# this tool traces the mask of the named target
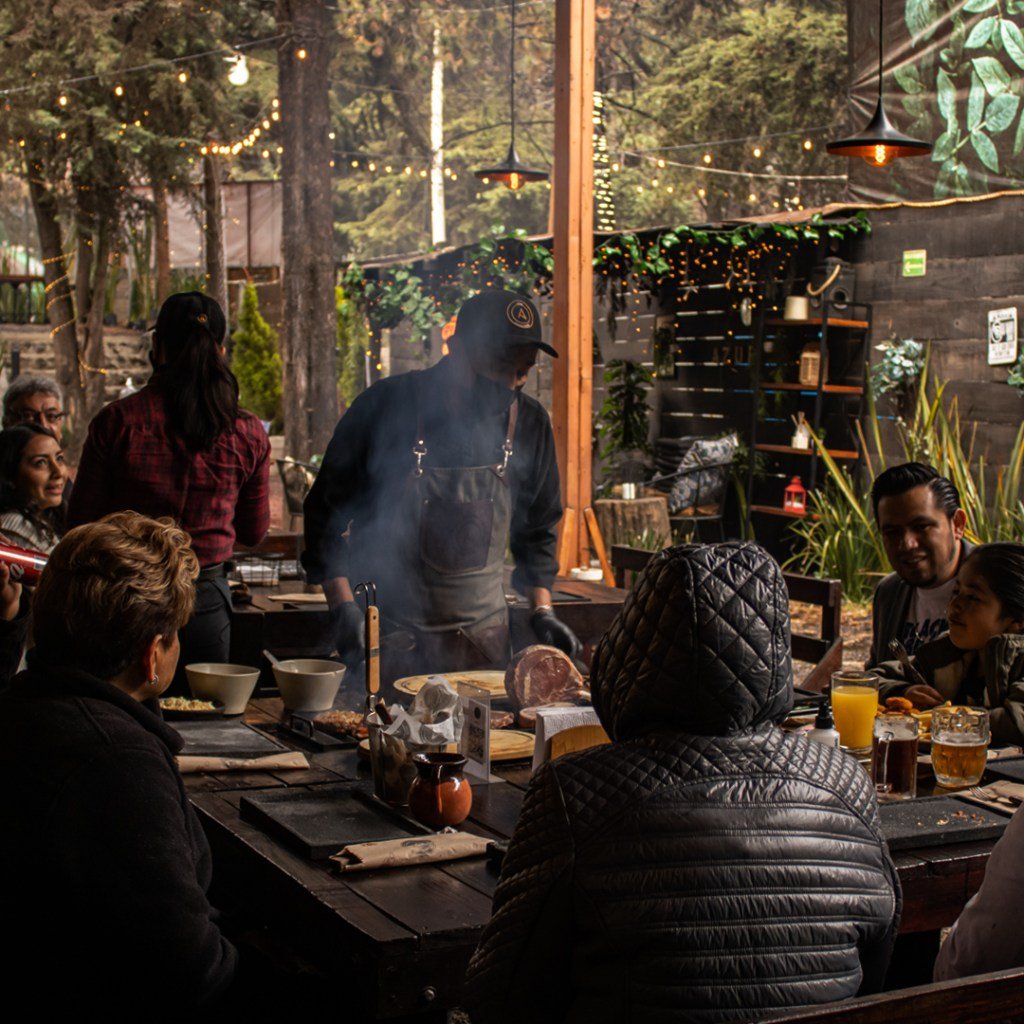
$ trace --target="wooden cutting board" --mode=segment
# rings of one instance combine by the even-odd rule
[[[506,694],[504,679],[506,673],[502,670],[476,670],[472,671],[437,673],[433,675],[442,675],[456,690],[459,683],[468,683],[488,691],[492,698],[504,698]],[[417,675],[397,679],[393,685],[397,691],[410,695],[416,695],[430,677],[429,675]]]
[[[519,730],[507,729],[503,729],[490,732],[490,749],[492,762],[499,762],[520,760],[532,758],[535,738],[533,734]],[[369,759],[369,739],[363,739],[358,746],[360,754],[364,759]],[[447,752],[456,752],[457,748],[454,744],[448,744]]]

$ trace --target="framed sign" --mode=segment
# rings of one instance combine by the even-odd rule
[[[1013,363],[1017,360],[1018,342],[1018,332],[1017,309],[1013,307],[988,311],[988,365],[1004,365]]]

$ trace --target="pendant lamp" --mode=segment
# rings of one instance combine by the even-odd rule
[[[486,182],[494,180],[502,183],[515,192],[526,183],[547,180],[549,176],[547,172],[524,165],[520,159],[515,146],[515,14],[516,0],[510,0],[511,17],[510,66],[510,79],[509,83],[511,139],[507,155],[501,163],[493,167],[481,169],[474,172],[475,177]]]
[[[928,155],[932,150],[932,144],[903,135],[889,121],[884,106],[883,77],[883,0],[879,0],[879,14],[878,99],[875,111],[867,125],[858,133],[826,144],[826,151],[832,155],[864,158],[871,166],[882,167],[899,158]]]

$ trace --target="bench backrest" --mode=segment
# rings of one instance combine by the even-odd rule
[[[757,1018],[759,1024],[839,1024],[952,1024],[993,1024],[1005,1021],[1020,1021],[1024,1016],[1024,970],[1015,969],[894,991],[812,1009]]]

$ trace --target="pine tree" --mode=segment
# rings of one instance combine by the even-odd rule
[[[279,422],[281,414],[282,390],[282,363],[278,348],[277,333],[260,314],[256,285],[248,283],[244,290],[237,328],[233,335],[232,369],[239,383],[240,404],[264,420]]]

